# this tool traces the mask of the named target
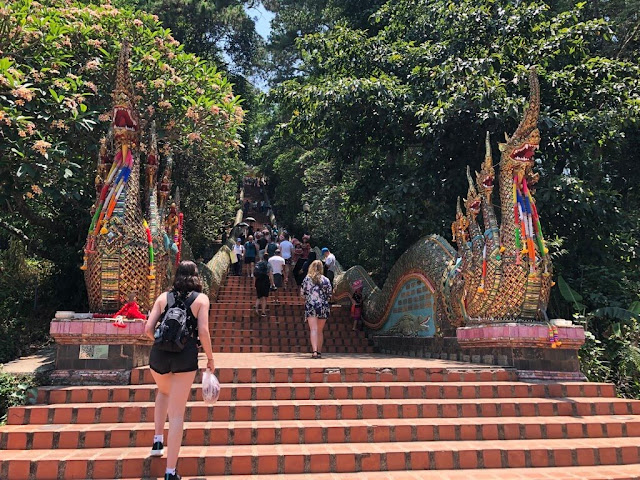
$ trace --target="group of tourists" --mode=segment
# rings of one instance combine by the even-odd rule
[[[271,206],[268,201],[264,200],[256,201],[251,202],[248,198],[243,204],[242,209],[245,217],[249,215],[252,211],[261,213],[270,216],[271,212]]]
[[[147,320],[145,334],[155,341],[150,356],[150,369],[158,388],[155,403],[154,417],[155,427],[151,456],[163,456],[165,442],[164,427],[168,416],[167,461],[165,480],[181,480],[176,468],[183,433],[184,411],[198,367],[198,344],[202,346],[207,359],[207,369],[213,372],[214,364],[208,321],[209,309],[208,295],[201,293],[202,287],[196,263],[184,261],[178,265],[172,289],[157,298]],[[279,304],[278,291],[298,287],[304,300],[304,319],[309,328],[313,359],[322,358],[325,325],[330,315],[333,284],[337,267],[336,259],[327,246],[321,249],[322,260],[318,258],[311,245],[309,235],[304,235],[301,241],[284,231],[279,234],[277,230],[268,227],[254,233],[253,227],[236,239],[233,251],[237,261],[233,265],[235,274],[254,278],[257,296],[254,312],[262,317],[267,317],[267,299],[273,294],[275,304]],[[362,282],[352,284],[351,309],[354,330],[358,329],[362,307]],[[177,330],[166,327],[170,321],[182,327]],[[177,340],[170,335],[178,335]]]
[[[255,177],[249,176],[245,176],[243,180],[244,187],[245,186],[263,187],[268,184],[268,180],[266,176],[261,176]]]

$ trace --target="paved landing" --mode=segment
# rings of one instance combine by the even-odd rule
[[[313,359],[309,353],[214,353],[214,358],[217,369],[222,368],[309,368],[313,367],[330,368],[417,368],[440,369],[483,369],[490,370],[497,369],[504,370],[504,367],[444,360],[394,356],[378,354],[346,354],[342,353],[326,354],[320,359]],[[205,368],[206,360],[204,355],[200,355],[200,366]]]

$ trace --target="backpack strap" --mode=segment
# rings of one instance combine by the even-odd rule
[[[187,296],[184,302],[186,308],[190,310],[191,305],[192,305],[197,298],[199,294],[198,292],[194,291]]]
[[[190,332],[193,337],[197,339],[199,344],[198,331],[198,326],[197,319],[190,308],[191,306],[197,298],[199,293],[195,291],[189,293],[187,297],[185,298],[184,303],[188,318],[188,324],[190,324]]]
[[[166,309],[172,308],[175,304],[176,303],[176,299],[175,295],[173,291],[169,291],[167,294],[167,302]]]

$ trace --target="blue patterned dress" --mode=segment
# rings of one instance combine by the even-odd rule
[[[315,284],[309,276],[305,276],[301,288],[302,293],[305,298],[305,318],[312,317],[316,317],[322,319],[326,319],[329,317],[330,309],[329,301],[332,294],[332,288],[331,283],[327,277],[321,276],[320,284]]]

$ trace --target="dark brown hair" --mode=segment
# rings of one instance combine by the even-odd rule
[[[202,284],[196,264],[191,261],[181,261],[176,271],[173,285],[173,289],[180,293],[186,293],[194,291],[202,292]]]

